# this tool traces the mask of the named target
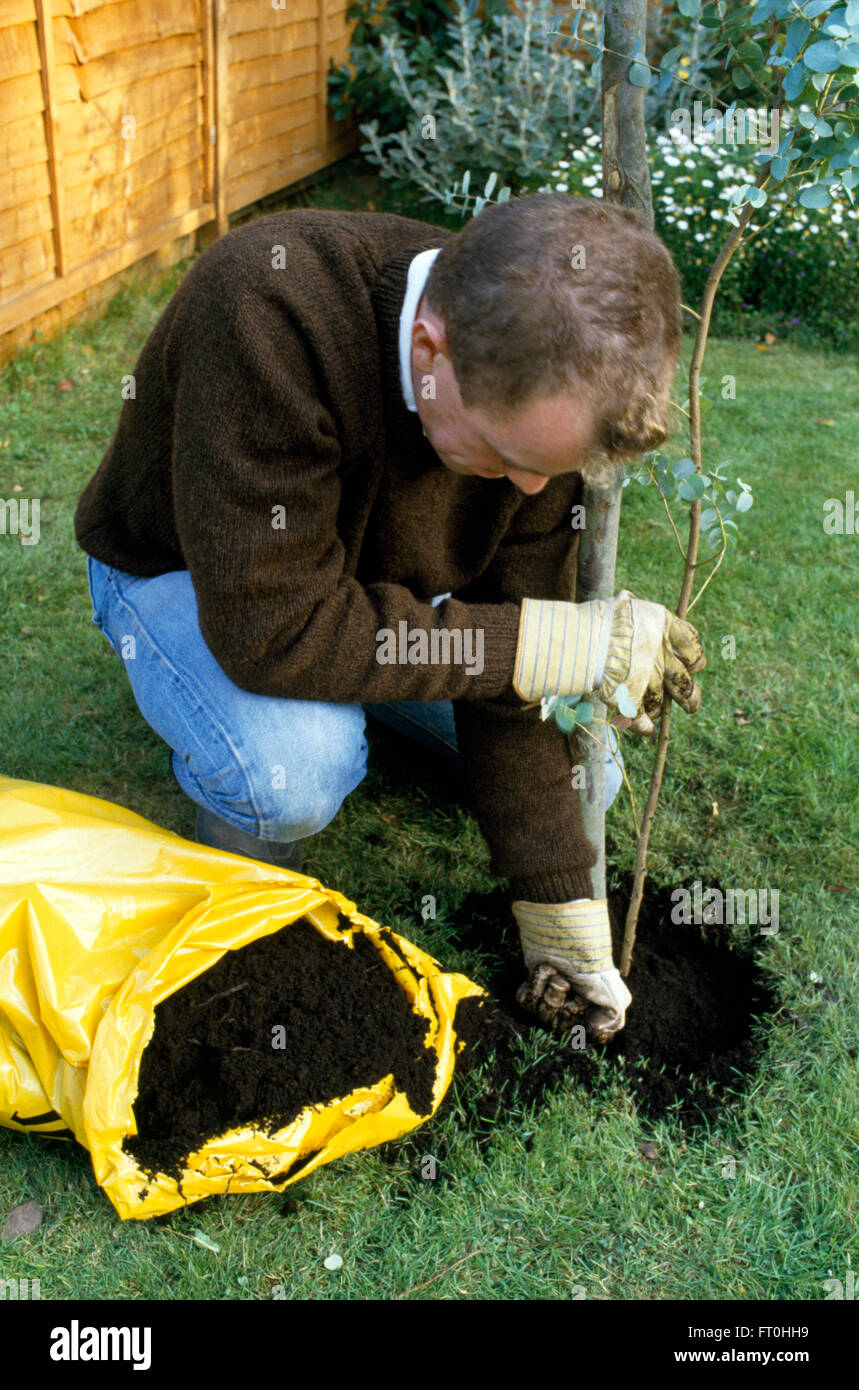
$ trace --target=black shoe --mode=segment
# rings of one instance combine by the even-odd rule
[[[301,841],[279,842],[259,838],[238,828],[209,810],[198,806],[196,813],[195,839],[200,844],[234,853],[298,873],[303,872],[303,854]]]

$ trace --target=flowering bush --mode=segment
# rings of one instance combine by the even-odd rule
[[[798,206],[783,210],[790,192],[784,187],[774,191],[766,208],[751,226],[759,228],[729,264],[720,286],[714,313],[714,331],[746,336],[768,330],[808,343],[846,349],[859,348],[859,322],[854,308],[859,299],[859,210],[836,200],[824,215]],[[727,210],[732,195],[745,184],[753,183],[757,173],[752,156],[759,147],[726,147],[691,138],[676,127],[651,139],[650,146],[655,228],[671,250],[682,276],[686,303],[698,304],[709,269],[729,228]],[[600,136],[587,128],[576,148],[554,164],[540,189],[601,197]]]

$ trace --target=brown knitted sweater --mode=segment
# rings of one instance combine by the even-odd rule
[[[528,498],[509,482],[456,475],[443,466],[402,398],[397,338],[409,264],[419,251],[442,244],[453,233],[413,220],[384,214],[298,210],[268,215],[223,236],[198,259],[145,342],[110,447],[76,507],[75,528],[79,545],[104,563],[142,577],[188,568],[195,589],[202,633],[217,661],[236,684],[252,692],[285,698],[345,702],[452,700],[466,780],[476,816],[492,852],[492,867],[521,899],[553,903],[590,895],[591,852],[584,838],[566,736],[523,705],[511,687],[522,597],[571,599],[574,591],[577,534],[569,518],[582,486],[579,472],[553,478],[540,493]],[[483,629],[483,671],[469,675],[468,664],[379,664],[377,633],[411,630]],[[454,597],[433,608],[431,597],[450,591]]]

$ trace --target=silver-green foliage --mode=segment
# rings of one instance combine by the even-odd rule
[[[599,109],[599,65],[571,56],[571,41],[558,38],[558,0],[523,0],[519,9],[481,21],[472,5],[458,0],[448,50],[450,62],[440,66],[435,80],[427,80],[413,69],[406,46],[398,35],[382,34],[381,39],[396,85],[413,116],[405,128],[391,135],[380,135],[377,120],[362,125],[362,151],[385,177],[421,187],[429,197],[445,201],[445,194],[468,170],[482,186],[493,172],[519,192],[543,177],[546,166]],[[583,12],[578,27],[595,42],[599,39],[600,13],[595,6]]]

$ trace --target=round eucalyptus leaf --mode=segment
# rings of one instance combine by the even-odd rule
[[[837,71],[841,64],[841,54],[839,46],[833,40],[825,39],[810,45],[805,51],[803,58],[806,68],[815,73],[823,73],[827,74]]]
[[[678,487],[678,494],[686,501],[693,502],[701,499],[706,491],[706,483],[703,477],[699,473],[681,481]]]
[[[806,84],[807,74],[803,62],[800,58],[786,74],[782,83],[784,94],[789,101],[795,101],[801,94]]]
[[[576,716],[574,710],[568,706],[559,706],[554,712],[554,718],[557,725],[563,732],[568,733],[572,730],[576,722]]]
[[[634,86],[647,89],[650,86],[652,74],[650,68],[646,65],[639,62],[634,62],[630,64],[627,76],[630,83]]]
[[[637,708],[629,693],[627,686],[623,683],[616,688],[615,695],[615,703],[620,714],[632,719],[636,718],[638,713]]]
[[[827,188],[821,184],[815,184],[800,190],[798,201],[804,207],[811,209],[824,209],[830,206],[831,198]]]

